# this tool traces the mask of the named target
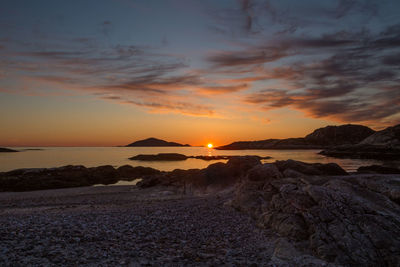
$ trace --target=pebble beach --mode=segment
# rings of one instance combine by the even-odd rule
[[[0,193],[0,266],[7,266],[52,266],[69,265],[92,266],[96,265],[109,266],[123,265],[128,266],[138,266],[161,265],[165,266],[192,265],[227,265],[258,266],[267,265],[272,254],[274,238],[264,230],[257,228],[251,218],[224,205],[225,197],[220,195],[195,197],[181,195],[177,192],[164,188],[140,190],[133,186],[115,186],[113,187],[89,187],[39,191],[20,193]]]

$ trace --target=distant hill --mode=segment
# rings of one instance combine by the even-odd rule
[[[5,148],[1,148],[0,146],[0,152],[19,152],[16,150]]]
[[[174,142],[170,142],[155,138],[149,138],[147,139],[136,141],[128,145],[125,146],[128,147],[188,147],[191,145],[185,144],[185,145]]]
[[[228,145],[218,147],[215,149],[226,150],[255,149],[320,149],[339,145],[356,144],[375,133],[375,131],[366,126],[347,124],[348,125],[334,126],[327,126],[316,130],[304,137],[283,139],[271,139],[256,141],[247,141],[235,142]]]

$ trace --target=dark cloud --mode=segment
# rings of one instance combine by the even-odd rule
[[[217,54],[209,56],[208,60],[214,64],[219,67],[230,67],[234,66],[260,64],[275,61],[286,56],[287,54],[279,48],[275,47],[270,47],[265,49],[259,48],[255,48],[251,50],[230,52],[224,52]]]
[[[78,39],[54,49],[45,49],[31,45],[20,50],[16,49],[7,55],[0,65],[10,72],[17,73],[23,73],[22,78],[30,81],[29,89],[22,92],[31,94],[35,83],[49,84],[58,88],[83,91],[102,99],[122,104],[132,104],[156,112],[173,112],[197,116],[210,116],[215,114],[212,107],[199,104],[197,98],[206,97],[213,94],[222,94],[234,92],[248,88],[244,85],[223,86],[211,79],[206,79],[198,74],[186,72],[187,66],[183,59],[177,56],[158,53],[151,47],[142,47],[130,45],[117,45],[105,48],[97,46],[93,46],[88,49],[86,40]]]
[[[258,22],[258,14],[260,10],[260,2],[253,0],[238,0],[236,5],[229,8],[214,10],[209,11],[208,13],[216,23],[216,24],[208,26],[214,32],[221,34],[234,36],[237,35],[243,35],[247,36],[252,35],[259,33],[262,27]]]
[[[385,56],[382,58],[382,62],[383,64],[399,68],[400,66],[400,53],[397,54]]]
[[[101,32],[107,37],[109,37],[111,33],[115,30],[114,29],[112,22],[108,20],[106,20],[101,23]]]
[[[177,91],[186,87],[199,85],[200,84],[199,80],[197,76],[190,75],[186,75],[171,77],[163,77],[160,75],[147,75],[145,76],[141,76],[124,83],[118,83],[102,87],[103,89],[112,90],[118,90],[135,91],[139,91],[143,92],[147,94],[166,94],[172,91]]]
[[[221,94],[232,93],[244,90],[249,89],[250,86],[248,84],[244,83],[243,84],[222,86],[203,86],[199,87],[198,91],[203,93],[210,94]]]
[[[290,107],[304,111],[308,116],[320,118],[327,117],[343,121],[354,122],[380,120],[385,121],[400,112],[393,98],[399,99],[399,93],[387,93],[388,88],[398,88],[400,81],[399,57],[400,51],[400,27],[393,25],[376,34],[367,31],[359,32],[345,32],[341,31],[333,34],[323,34],[319,37],[283,38],[274,41],[273,45],[265,45],[262,50],[258,47],[250,47],[241,51],[233,52],[222,52],[209,58],[209,62],[218,70],[223,70],[227,73],[236,66],[247,67],[247,73],[252,73],[256,71],[260,80],[273,80],[280,85],[283,81],[289,87],[278,90],[264,90],[246,95],[245,102],[256,105],[268,110],[276,108]],[[277,63],[277,67],[267,67]],[[236,75],[233,70],[231,75]]]

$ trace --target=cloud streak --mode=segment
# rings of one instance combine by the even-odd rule
[[[298,28],[308,28],[316,26],[312,21],[291,23],[295,20],[290,14],[296,17],[302,13],[288,13],[277,18],[282,12],[275,8],[280,5],[270,2],[265,6],[270,19],[283,26],[292,25],[295,30],[283,32],[277,31],[272,33],[275,38],[260,37],[257,45],[253,43],[239,50],[214,52],[206,58],[216,72],[231,76],[230,81],[242,82],[242,78],[235,78],[239,74],[257,85],[243,97],[243,102],[268,111],[272,109],[291,108],[302,111],[307,116],[315,118],[326,118],[342,122],[365,122],[379,124],[385,124],[400,114],[398,90],[389,90],[386,88],[400,88],[400,22],[381,26],[380,30],[369,30],[361,25],[353,30],[336,28],[333,32],[330,27],[316,34],[305,33],[297,34]],[[334,9],[320,8],[322,14],[329,14],[329,18],[338,18],[362,15],[360,22],[366,17],[378,16],[380,7],[371,5],[363,1],[339,1]],[[320,17],[314,16],[313,20],[317,21]],[[259,82],[265,82],[266,86]]]
[[[113,38],[118,35],[118,20],[100,18],[94,25],[95,35],[71,36],[60,36],[50,39],[44,35],[36,36],[34,40],[19,39],[12,34],[0,36],[0,66],[4,71],[0,72],[1,88],[8,92],[24,93],[35,88],[28,82],[44,87],[58,87],[68,90],[76,90],[103,100],[132,105],[154,112],[169,112],[197,116],[220,116],[219,111],[229,106],[232,113],[246,105],[243,110],[268,111],[272,109],[287,108],[299,110],[309,117],[330,119],[345,122],[362,122],[385,123],[399,116],[400,54],[400,18],[388,9],[385,0],[381,3],[366,0],[306,1],[242,0],[228,3],[214,3],[207,9],[209,21],[204,24],[213,30],[213,39],[217,36],[218,43],[201,43],[206,49],[185,47],[186,43],[193,36],[185,33],[184,38],[174,41],[175,27],[170,35],[162,32],[157,40],[168,39],[168,45],[158,46],[154,43],[141,45],[130,41],[130,36],[126,35],[117,43]],[[12,33],[19,27],[7,29]],[[21,90],[21,82],[28,84]],[[145,10],[151,14],[151,7]]]

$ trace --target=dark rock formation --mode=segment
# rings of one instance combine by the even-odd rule
[[[396,266],[400,261],[400,176],[367,176],[363,175],[343,176],[311,176],[303,175],[299,177],[287,176],[280,172],[284,166],[297,166],[305,163],[280,162],[276,164],[266,164],[256,166],[249,170],[246,177],[242,179],[236,191],[235,196],[229,204],[241,211],[247,213],[254,218],[259,226],[270,229],[279,234],[292,250],[286,250],[295,265],[301,263],[305,255],[310,255],[332,263],[347,266]],[[330,165],[327,169],[330,174]]]
[[[227,163],[215,163],[204,169],[182,170],[175,170],[171,172],[160,172],[149,168],[124,166],[116,169],[110,166],[103,166],[95,168],[86,168],[82,166],[68,166],[51,169],[33,169],[17,170],[0,174],[0,187],[2,191],[27,190],[75,186],[82,184],[89,185],[103,180],[108,183],[124,177],[141,177],[144,179],[137,185],[142,188],[154,186],[174,186],[186,193],[227,193],[222,196],[229,201],[225,204],[251,216],[259,226],[268,229],[264,232],[278,237],[273,254],[274,262],[283,261],[293,266],[398,266],[400,259],[400,175],[364,174],[349,175],[336,164],[312,164],[290,160],[264,164],[256,157],[232,157]]]
[[[143,154],[137,155],[133,157],[129,158],[130,160],[149,161],[179,161],[186,160],[188,157],[186,155],[175,153],[160,153],[155,155],[149,154]]]
[[[245,141],[237,142],[224,146],[217,147],[216,149],[225,150],[252,149],[320,149],[337,145],[356,144],[374,133],[373,130],[365,126],[347,124],[349,125],[333,126],[329,126],[322,128],[316,130],[312,133],[303,138],[274,139],[270,139],[258,141]]]
[[[292,262],[293,266],[314,266],[320,260],[320,264],[330,263],[336,266],[398,266],[400,259],[400,175],[349,175],[336,164],[309,164],[292,160],[275,162],[270,164],[261,164],[256,158],[242,158],[238,157],[225,164],[221,163],[213,164],[202,170],[176,171],[159,175],[154,179],[147,182],[145,177],[142,185],[151,186],[163,184],[181,186],[188,192],[201,193],[217,192],[229,188],[234,189],[232,199],[226,203],[240,211],[249,214],[259,226],[268,229],[280,236],[274,252],[274,257]]]
[[[321,151],[320,154],[328,156],[336,157],[341,158],[354,158],[377,159],[385,160],[390,159],[400,159],[400,125],[395,126],[384,129],[386,130],[379,131],[370,136],[366,138],[362,141],[357,144],[353,145],[347,145],[339,146]]]
[[[188,156],[188,158],[192,158],[204,160],[208,161],[211,160],[229,160],[229,159],[241,157],[242,156],[228,155],[218,155],[214,156]],[[271,159],[271,157],[267,156],[261,157],[263,156],[249,155],[250,157],[254,157],[260,159],[258,160],[267,159]]]
[[[90,186],[96,184],[112,184],[117,182],[120,180],[133,180],[141,177],[147,175],[159,173],[159,171],[151,168],[139,167],[133,167],[126,165],[116,169],[109,165],[97,167],[89,168],[82,166],[68,166],[56,168],[20,169],[8,172],[0,173],[0,191],[25,191],[49,189],[64,188],[84,186]]]
[[[381,131],[379,131],[360,142],[360,146],[361,145],[380,146],[395,149],[400,149],[400,124],[392,127],[389,127]]]
[[[239,156],[226,155],[206,156],[187,156],[182,154],[176,153],[160,153],[158,154],[140,154],[133,157],[129,158],[130,160],[147,161],[180,161],[185,160],[191,158],[204,160],[208,161],[213,160],[228,160],[232,158],[239,157]],[[264,156],[266,157],[256,156],[251,156],[257,158],[261,160],[262,159],[269,159],[272,157]]]
[[[400,174],[400,169],[398,168],[388,167],[376,165],[372,165],[368,166],[363,166],[358,168],[357,171],[359,173],[369,173],[386,174]]]
[[[156,175],[144,177],[142,181],[136,185],[143,188],[157,185],[170,186],[177,186],[182,187],[183,191],[187,193],[193,192],[204,193],[208,193],[226,189],[236,184],[241,177],[252,167],[261,163],[258,157],[250,156],[244,156],[242,157],[233,157],[226,163],[215,163],[210,165],[204,169],[180,170],[178,169],[171,172],[166,172]]]
[[[140,140],[132,143],[128,145],[125,146],[130,147],[181,147],[185,146],[186,147],[191,146],[187,144],[183,145],[178,143],[173,142],[169,142],[162,140],[154,138],[147,138],[149,139]]]
[[[5,148],[1,148],[0,146],[0,152],[19,152],[16,150]]]

